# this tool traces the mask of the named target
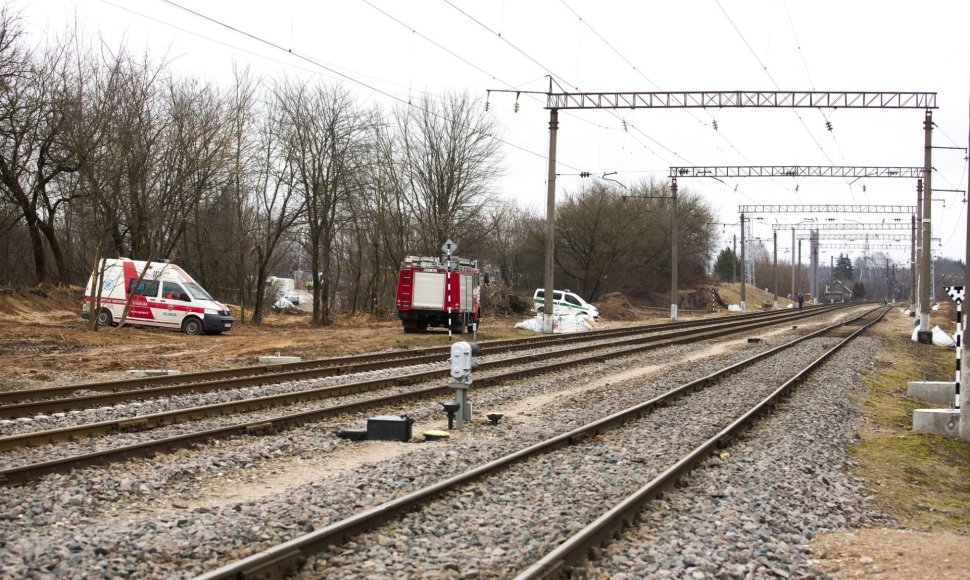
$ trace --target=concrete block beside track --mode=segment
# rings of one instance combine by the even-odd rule
[[[279,364],[300,362],[302,360],[301,357],[295,356],[286,356],[276,355],[274,356],[259,356],[258,359],[259,362],[265,364]]]
[[[912,397],[929,402],[945,404],[953,403],[955,395],[955,383],[952,381],[911,381],[907,383],[907,394]]]
[[[959,438],[959,427],[960,421],[959,410],[953,409],[917,409],[913,411],[913,430],[926,432],[937,433]]]
[[[167,369],[139,369],[126,371],[129,376],[138,377],[151,377],[160,376],[179,375],[182,371]]]

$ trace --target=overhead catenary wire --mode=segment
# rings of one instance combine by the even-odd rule
[[[433,112],[412,103],[407,99],[394,94],[335,69],[308,56],[284,47],[274,42],[191,9],[181,5],[171,0],[159,0],[163,2],[216,25],[227,29],[265,45],[284,52],[313,65],[328,71],[350,82],[387,97],[406,106],[415,108],[429,114],[433,114]],[[491,134],[486,134],[486,136],[509,146],[540,158],[546,158],[546,154],[533,151],[521,146],[507,141]],[[569,167],[577,170],[579,168]]]
[[[560,85],[560,90],[562,84],[566,85],[577,91],[581,90],[576,84],[567,80],[562,76],[556,73],[504,36],[498,31],[494,30],[472,15],[462,9],[449,0],[442,0],[447,4],[471,21],[498,38],[530,61],[549,73],[553,81]],[[644,136],[669,153],[689,163],[690,162],[665,145],[643,132],[637,128],[631,125],[629,126],[638,131]],[[649,152],[669,165],[669,160],[665,159],[641,143]],[[622,122],[622,117],[615,111],[607,110],[608,113]]]
[[[578,91],[582,91],[575,83],[569,81],[548,68],[510,40],[499,31],[494,30],[466,11],[461,9],[449,0],[442,0],[449,6],[480,27],[496,37],[522,55],[531,62],[541,67],[549,73],[552,81],[560,86],[561,91],[566,92],[560,85],[564,84],[573,88]],[[615,111],[607,109],[606,112],[623,123],[628,127],[665,151],[689,165],[693,165],[693,162],[664,144],[649,135],[638,127],[628,123]],[[634,138],[638,144],[667,165],[673,165],[670,161],[654,151],[644,143]],[[722,183],[718,187],[733,193],[738,193],[736,186],[733,191]],[[741,197],[748,197],[742,193]]]
[[[813,91],[817,90],[815,82],[809,68],[808,63],[803,50],[795,28],[794,21],[789,10],[787,0],[783,0],[782,4],[784,8],[789,24],[800,58],[809,81],[810,86]],[[840,145],[835,135],[830,118],[822,108],[817,109],[825,121],[826,126],[839,153],[844,162],[848,165],[845,154]],[[850,183],[850,192],[852,191]]]
[[[724,8],[719,0],[714,0],[719,8],[740,38],[745,46],[777,90],[781,91],[782,89],[764,63],[736,24]],[[831,165],[835,165],[831,158],[813,134],[802,117],[797,110],[791,109],[807,133],[829,163]]]
[[[624,55],[572,7],[564,0],[560,0],[569,12],[574,16],[588,29],[641,77],[658,90],[662,90],[658,84],[647,76],[629,59]],[[676,157],[690,165],[694,163],[658,141],[635,126],[630,125],[635,131]],[[718,131],[718,137],[722,140],[742,158],[752,164],[754,163],[736,147],[722,132]],[[713,113],[709,109],[704,109],[707,114],[711,116],[712,120],[711,126],[717,131],[718,127]],[[792,192],[798,198],[797,190],[793,190],[771,178],[782,188]],[[689,114],[702,125],[708,126],[692,112],[688,110]],[[741,198],[752,199],[748,196],[741,193]],[[737,194],[737,186],[732,192]],[[625,118],[622,123],[627,127]],[[723,185],[723,181],[718,180]]]

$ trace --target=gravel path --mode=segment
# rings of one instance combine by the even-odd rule
[[[525,397],[547,396],[550,401],[519,416],[512,414],[497,427],[475,421],[449,443],[420,444],[348,443],[332,436],[336,427],[361,426],[364,417],[325,422],[266,437],[242,437],[194,449],[70,474],[49,476],[23,487],[6,489],[0,503],[0,574],[15,576],[61,576],[75,574],[97,576],[188,577],[349,515],[358,510],[398,496],[586,420],[626,406],[761,350],[764,345],[745,345],[742,350],[661,373],[649,380],[618,381],[598,386],[595,390],[557,399],[548,395],[568,384],[589,383],[633,365],[659,365],[684,360],[697,347],[676,347],[484,390],[475,394],[476,408],[503,408]],[[263,463],[270,466],[283,457],[309,461],[349,449],[365,450],[392,446],[400,453],[392,460],[371,464],[363,469],[292,488],[254,501],[190,508],[188,499],[200,496],[199,481],[225,478],[244,483],[246,473]],[[440,408],[430,400],[406,411],[423,419],[441,418]],[[782,336],[770,340],[778,345]]]

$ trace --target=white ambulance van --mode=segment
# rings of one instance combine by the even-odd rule
[[[151,262],[142,280],[137,281],[147,262],[123,258],[102,260],[99,268],[103,270],[101,287],[100,306],[96,314],[99,325],[116,325],[120,321],[128,296],[133,294],[130,310],[125,320],[127,324],[164,327],[182,331],[191,335],[206,333],[217,334],[231,330],[234,320],[226,306],[216,301],[180,267],[170,262],[156,261]],[[95,281],[93,276],[87,283],[81,315],[85,320],[89,318],[97,292],[92,287]]]

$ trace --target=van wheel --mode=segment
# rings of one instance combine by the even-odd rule
[[[182,328],[183,332],[189,335],[199,335],[203,333],[203,327],[201,322],[198,318],[192,317],[186,319],[183,323]]]
[[[98,314],[97,321],[98,325],[105,326],[111,325],[113,318],[111,313],[107,308],[102,308]]]

